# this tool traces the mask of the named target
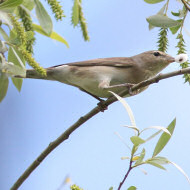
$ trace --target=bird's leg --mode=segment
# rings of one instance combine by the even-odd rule
[[[107,107],[104,103],[105,101],[97,96],[93,94],[92,94],[89,92],[81,88],[80,89],[80,90],[88,94],[99,101],[99,103],[97,104],[100,108],[103,113],[105,110],[107,110]]]
[[[119,84],[115,85],[111,85],[111,86],[106,84],[100,83],[99,87],[103,88],[104,89],[110,90],[115,88],[126,87],[128,88],[129,92],[130,95],[134,95],[134,94],[131,89],[135,84],[129,83]]]

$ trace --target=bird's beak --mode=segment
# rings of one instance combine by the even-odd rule
[[[175,58],[170,56],[168,59],[169,64],[170,63],[175,62]]]

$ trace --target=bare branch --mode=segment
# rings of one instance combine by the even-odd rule
[[[104,103],[103,101],[100,107],[100,105],[92,109],[92,110],[82,117],[76,122],[71,126],[54,141],[49,144],[49,145],[36,159],[25,171],[18,179],[12,187],[11,190],[17,190],[21,185],[27,178],[41,163],[48,155],[50,153],[60,144],[69,138],[70,135],[79,127],[84,123],[97,114],[102,110],[101,106],[104,106],[102,107],[108,106],[117,101],[115,97],[111,96],[113,97],[108,98]],[[186,73],[190,73],[190,68],[187,68],[183,69],[168,73],[164,74],[160,74],[148,80],[144,81],[141,82],[135,85],[131,88],[131,91],[134,91],[147,86],[154,83],[158,83],[161,80],[173,77],[179,75],[185,74]],[[129,93],[129,89],[125,88],[127,89],[118,94],[123,97]]]
[[[184,5],[189,12],[190,10],[190,8],[185,0],[181,0]]]

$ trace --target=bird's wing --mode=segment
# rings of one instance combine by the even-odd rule
[[[85,67],[86,66],[106,66],[117,67],[128,68],[133,67],[134,64],[132,59],[127,57],[115,57],[111,58],[102,58],[90,60],[86,61],[76,62],[64,64],[58,65],[51,67],[49,68],[53,68],[62,66],[66,65],[73,66]]]

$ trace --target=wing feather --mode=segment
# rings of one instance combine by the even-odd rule
[[[71,66],[77,66],[81,67],[92,66],[106,66],[117,67],[128,68],[133,67],[133,60],[131,58],[125,57],[115,57],[111,58],[102,58],[96,59],[85,61],[76,62],[63,64],[54,66],[53,67],[49,67],[49,68],[53,68],[62,66],[66,65]]]

